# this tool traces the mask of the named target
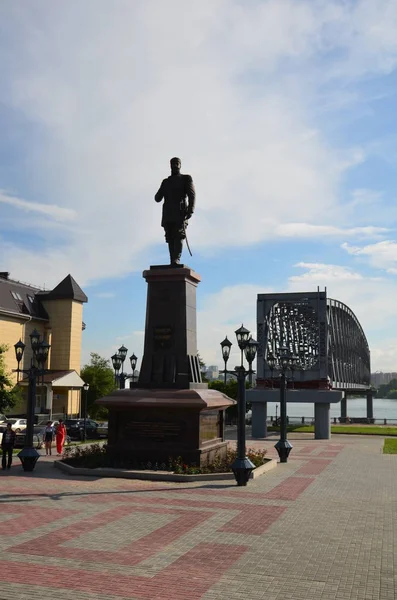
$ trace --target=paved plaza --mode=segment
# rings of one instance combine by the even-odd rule
[[[246,489],[230,483],[175,484],[126,480],[70,477],[53,468],[53,458],[41,457],[34,474],[24,474],[17,461],[9,472],[0,472],[0,599],[119,600],[123,598],[135,600],[299,600],[396,599],[397,572],[395,542],[397,519],[397,456],[382,454],[383,439],[377,437],[335,436],[329,441],[301,437],[291,439],[294,446],[289,462],[250,482]],[[273,458],[275,439],[248,443],[253,447],[266,447]]]

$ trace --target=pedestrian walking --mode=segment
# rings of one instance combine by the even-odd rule
[[[66,428],[64,424],[62,419],[60,419],[56,431],[56,439],[57,451],[58,455],[62,455],[63,447],[65,441],[66,435]]]
[[[44,441],[45,443],[46,455],[51,455],[52,453],[52,444],[54,437],[54,429],[51,423],[51,421],[48,421],[44,431]]]
[[[5,470],[11,468],[13,451],[15,443],[16,434],[11,427],[11,423],[7,423],[6,429],[3,433],[1,446],[2,448],[2,469]]]

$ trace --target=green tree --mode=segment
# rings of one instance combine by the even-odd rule
[[[93,352],[90,354],[91,359],[89,364],[83,366],[81,373],[81,378],[90,386],[88,391],[87,404],[88,413],[92,418],[103,419],[107,419],[108,410],[104,407],[99,406],[95,404],[96,400],[109,394],[117,387],[115,383],[113,370],[110,365],[110,361],[100,356],[99,354]]]
[[[6,345],[0,345],[0,413],[4,412],[14,407],[17,401],[21,396],[21,389],[17,386],[13,386],[13,384],[9,374],[6,369],[4,354],[8,348]]]
[[[392,379],[388,384],[384,384],[380,385],[378,389],[377,396],[379,398],[390,398],[389,394],[392,390],[396,390],[397,388],[397,379]]]
[[[236,379],[232,379],[225,384],[224,381],[217,380],[208,383],[208,387],[211,389],[215,389],[225,394],[232,399],[237,400],[238,392],[238,384]],[[228,418],[233,422],[237,417],[238,412],[236,403],[236,405],[230,407],[226,410],[226,414]],[[251,410],[251,403],[247,401],[246,406],[246,411]],[[250,384],[246,381],[246,389],[251,388]]]
[[[206,370],[206,364],[201,357],[199,353],[197,353],[197,358],[198,356],[200,370],[203,382],[207,382],[208,381],[206,377],[205,378]]]

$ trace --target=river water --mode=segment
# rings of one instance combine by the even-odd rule
[[[397,400],[391,400],[378,398],[374,398],[373,402],[374,416],[375,419],[393,419],[397,420]],[[294,403],[287,404],[287,413],[290,418],[296,418],[305,417],[309,418],[314,417],[314,404],[308,403]],[[347,417],[366,417],[366,398],[351,398],[347,397]],[[331,418],[340,416],[340,403],[330,404],[330,414]],[[268,418],[276,416],[276,403],[267,403],[267,412]],[[278,402],[277,407],[277,414],[280,415],[280,406]]]

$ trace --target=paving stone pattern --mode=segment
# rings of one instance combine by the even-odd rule
[[[184,484],[74,477],[60,473],[46,457],[41,458],[34,474],[25,474],[17,463],[10,471],[0,473],[0,600],[29,600],[33,598],[67,600],[257,600],[304,600],[389,600],[397,598],[397,573],[395,539],[397,520],[397,456],[382,454],[383,440],[375,437],[334,436],[332,441],[319,441],[304,437],[293,441],[294,448],[289,461],[241,488],[230,482]],[[269,456],[275,457],[274,439],[248,441],[250,447],[267,447]]]

